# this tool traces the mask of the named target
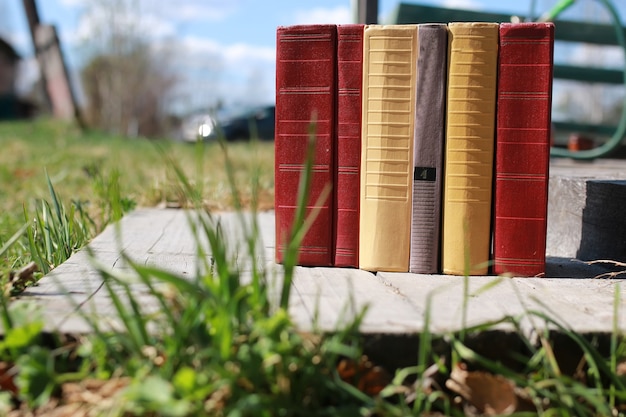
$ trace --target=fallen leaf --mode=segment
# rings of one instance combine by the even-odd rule
[[[488,416],[499,415],[508,415],[516,411],[518,403],[514,384],[510,381],[502,376],[480,371],[467,371],[463,365],[458,365],[452,371],[450,377],[446,382],[446,387],[461,397],[480,412]]]
[[[31,262],[25,266],[17,271],[11,271],[9,274],[9,284],[11,288],[15,291],[23,291],[27,286],[35,281],[34,274],[39,271],[38,265],[34,262]]]
[[[354,360],[345,358],[339,361],[337,368],[338,374],[342,380],[353,385],[363,392],[371,396],[377,395],[390,383],[392,379],[390,375],[383,367],[374,365],[366,356],[362,356],[358,363]]]
[[[16,395],[18,390],[14,382],[14,367],[12,364],[5,362],[0,362],[0,391],[6,391],[10,392],[14,395]]]

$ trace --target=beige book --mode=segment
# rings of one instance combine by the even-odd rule
[[[409,263],[412,198],[412,186],[416,77],[416,71],[418,54],[417,25],[368,25],[364,33],[363,82],[363,107],[361,165],[359,264],[360,269],[374,271],[391,271],[408,272]]]
[[[495,118],[499,23],[449,23],[449,56],[444,180],[442,248],[442,268],[444,273],[459,275],[479,275],[487,273],[490,254],[491,230],[492,176],[495,138]]]

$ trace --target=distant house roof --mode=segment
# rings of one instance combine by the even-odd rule
[[[0,39],[0,54],[2,54],[6,56],[10,59],[14,61],[18,61],[20,58],[19,54],[15,51],[15,50],[8,42],[1,38]]]

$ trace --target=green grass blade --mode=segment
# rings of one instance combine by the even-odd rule
[[[29,226],[29,223],[26,223],[21,226],[19,230],[12,235],[4,244],[0,249],[0,257],[4,256],[13,245],[19,241],[19,240],[24,234],[27,230]]]

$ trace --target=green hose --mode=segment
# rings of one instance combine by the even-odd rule
[[[617,149],[621,142],[626,132],[626,93],[624,96],[620,121],[615,132],[611,138],[599,147],[588,150],[573,152],[560,148],[551,148],[550,155],[557,157],[567,157],[575,159],[592,159],[608,155]],[[625,88],[626,86],[626,40],[619,16],[615,8],[610,0],[598,0],[606,7],[612,18],[618,42],[624,50],[624,54],[625,60],[623,68],[624,80]],[[552,20],[568,7],[572,5],[575,0],[562,0],[551,10],[546,15],[542,16],[541,20]]]
[[[552,21],[567,8],[573,5],[575,0],[561,0],[550,10],[545,14],[540,17],[539,21]]]

